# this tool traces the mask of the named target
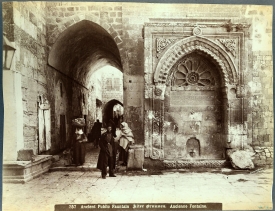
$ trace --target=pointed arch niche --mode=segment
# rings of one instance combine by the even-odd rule
[[[226,162],[226,149],[244,146],[246,138],[245,131],[246,118],[244,114],[244,89],[243,74],[246,63],[244,47],[248,25],[244,25],[243,31],[236,31],[228,32],[221,22],[225,20],[206,21],[191,20],[183,23],[147,23],[144,28],[145,50],[145,127],[145,156],[154,160],[161,160],[167,168],[178,168],[186,166],[186,161],[204,165],[220,166]],[[196,145],[190,145],[190,139],[196,140]]]

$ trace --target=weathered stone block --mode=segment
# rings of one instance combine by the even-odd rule
[[[269,142],[269,134],[265,134],[263,137],[263,141],[265,142]]]
[[[266,161],[264,160],[255,160],[257,159],[253,160],[256,166],[261,166],[266,165]]]
[[[263,146],[264,146],[268,147],[272,145],[272,143],[268,142],[263,142]]]
[[[34,156],[33,150],[31,149],[23,149],[18,151],[18,155],[17,160],[20,161],[31,161],[33,156]]]
[[[127,169],[135,169],[142,170],[144,161],[144,147],[141,145],[130,145],[128,155]]]
[[[264,155],[260,155],[260,159],[263,160],[267,159],[266,158],[265,153]]]
[[[73,7],[69,7],[68,6],[67,11],[74,11],[76,9]]]
[[[273,159],[271,158],[267,158],[266,160],[266,164],[272,164],[273,163]]]
[[[228,155],[230,159],[231,163],[233,167],[233,168],[238,169],[254,169],[254,163],[252,161],[252,155],[254,155],[253,153],[249,151],[239,150],[231,150],[233,151],[228,150]]]
[[[25,136],[28,137],[29,136],[34,137],[36,134],[36,127],[31,127],[25,126],[23,132],[24,138]]]

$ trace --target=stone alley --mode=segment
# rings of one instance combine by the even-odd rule
[[[145,172],[127,171],[118,172],[116,178],[107,177],[106,180],[101,179],[100,172],[96,170],[88,171],[56,171],[45,174],[24,184],[3,184],[3,205],[2,209],[5,211],[26,211],[24,210],[47,211],[54,210],[54,204],[80,204],[131,203],[194,203],[217,202],[222,203],[222,210],[272,210],[272,187],[273,169],[260,169],[252,171],[239,171],[223,168],[221,169],[188,170],[172,171],[149,171]]]
[[[3,126],[3,211],[55,210],[55,204],[156,203],[222,203],[222,210],[269,210],[273,207],[271,194],[273,178],[274,124],[273,71],[273,6],[266,0],[261,0],[262,5],[238,4],[197,4],[162,3],[31,1],[27,2],[13,1],[2,3],[3,34]],[[119,165],[114,177],[102,180],[100,171],[96,168],[99,155],[110,160],[116,156]],[[106,163],[102,162],[102,176],[105,177]]]

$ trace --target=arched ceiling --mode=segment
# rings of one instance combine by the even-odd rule
[[[80,82],[81,83],[85,84],[87,80],[85,79],[89,71],[95,71],[100,68],[106,65],[110,65],[115,67],[120,70],[122,70],[121,60],[120,56],[119,51],[115,42],[111,36],[107,31],[97,24],[87,20],[83,20],[75,24],[64,31],[60,35],[52,47],[50,52],[48,61],[49,65]]]

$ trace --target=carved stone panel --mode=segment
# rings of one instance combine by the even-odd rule
[[[174,159],[222,159],[224,155],[224,149],[222,136],[216,135],[222,133],[223,100],[220,85],[220,74],[215,65],[202,56],[194,53],[185,57],[181,60],[172,68],[171,77],[171,85],[169,92],[167,87],[165,96],[170,101],[166,101],[165,116],[164,122],[169,123],[169,127],[166,127],[164,141],[164,158],[169,160]],[[186,87],[183,89],[178,89],[181,87]],[[204,86],[204,90],[200,88]]]
[[[224,159],[225,149],[232,126],[238,125],[245,120],[244,109],[240,104],[230,108],[229,103],[236,99],[242,99],[246,94],[245,86],[243,88],[244,71],[247,67],[245,52],[248,43],[246,38],[249,25],[244,25],[223,19],[199,20],[195,19],[182,22],[175,22],[170,21],[147,23],[144,27],[145,64],[144,68],[147,87],[145,93],[146,99],[145,112],[150,112],[147,131],[145,137],[146,155],[153,159],[169,160],[163,163],[169,168],[175,168],[199,166],[217,166],[221,163],[199,162],[203,160]],[[190,162],[197,159],[198,162]]]

